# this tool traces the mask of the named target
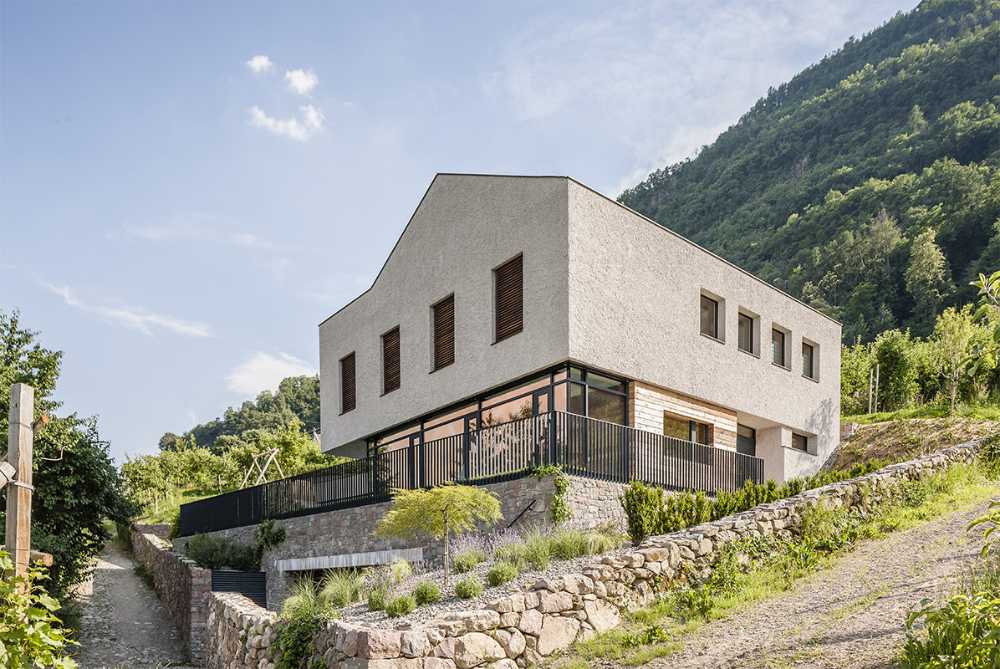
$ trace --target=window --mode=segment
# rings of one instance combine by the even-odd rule
[[[798,450],[805,452],[808,452],[808,437],[797,433],[792,433],[792,448]]]
[[[787,368],[785,345],[786,335],[783,331],[776,329],[772,329],[772,360],[775,365]]]
[[[454,315],[454,294],[432,306],[433,334],[433,354],[432,369],[437,370],[452,364],[455,360]]]
[[[719,302],[707,296],[702,295],[700,305],[700,330],[702,334],[719,339],[718,322],[718,318]]]
[[[664,412],[663,417],[663,432],[665,436],[706,445],[713,445],[713,425],[699,422],[680,416]]]
[[[356,405],[355,378],[355,355],[353,352],[340,360],[341,384],[341,412],[346,413],[354,409]]]
[[[754,338],[754,319],[748,315],[740,313],[738,317],[738,345],[739,349],[752,354],[756,354]]]
[[[383,394],[387,394],[400,388],[400,331],[398,326],[382,335],[383,367]]]
[[[811,379],[816,379],[815,373],[814,358],[815,349],[813,345],[803,342],[802,345],[802,375]]]
[[[495,299],[495,343],[523,331],[523,256],[519,256],[494,269]]]

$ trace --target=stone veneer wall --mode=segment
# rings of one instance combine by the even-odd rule
[[[684,581],[684,573],[705,574],[727,544],[746,537],[773,534],[792,536],[806,508],[821,503],[832,507],[869,508],[883,504],[902,481],[919,478],[952,463],[972,461],[978,443],[972,442],[904,463],[890,466],[864,477],[829,485],[679,532],[649,538],[638,547],[595,561],[579,573],[538,581],[530,590],[499,598],[483,609],[457,612],[419,626],[402,624],[396,629],[378,629],[341,621],[330,621],[314,640],[314,660],[327,669],[471,669],[475,667],[513,669],[537,664],[543,658],[580,640],[619,625],[621,611],[650,603],[659,593]],[[209,669],[245,667],[272,668],[267,651],[275,634],[275,615],[231,595],[213,594],[208,623]]]
[[[277,560],[330,556],[362,552],[419,547],[423,548],[425,560],[436,562],[442,559],[440,542],[429,542],[418,540],[391,540],[378,537],[374,533],[378,522],[388,509],[388,502],[285,519],[276,520],[275,525],[285,528],[286,538],[283,543],[264,554],[261,565],[267,576],[267,600],[270,608],[277,610],[285,598],[296,572],[281,572],[276,565]],[[532,508],[523,514],[517,522],[520,527],[548,523],[554,487],[551,478],[540,479],[529,475],[519,479],[483,486],[496,494],[501,502],[503,517],[501,527],[508,525],[534,501]],[[254,545],[257,526],[253,525],[210,533],[249,545]],[[174,547],[179,551],[184,551],[188,537],[174,540]],[[605,503],[618,505],[616,498]]]
[[[205,648],[204,644],[205,630],[208,613],[206,601],[211,589],[211,570],[201,568],[191,560],[172,551],[170,542],[144,530],[143,526],[133,526],[131,536],[134,556],[152,576],[156,592],[180,633],[192,662],[197,663],[203,661]]]

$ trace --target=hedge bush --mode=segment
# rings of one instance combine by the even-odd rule
[[[484,589],[483,583],[476,576],[469,576],[458,581],[455,587],[455,594],[462,599],[472,599],[480,596]]]

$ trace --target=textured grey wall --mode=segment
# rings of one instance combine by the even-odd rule
[[[569,273],[570,357],[583,363],[669,388],[737,411],[740,422],[764,428],[769,421],[818,436],[811,456],[788,455],[785,459],[796,472],[818,468],[839,441],[839,377],[841,328],[838,324],[703,249],[572,181],[569,186]],[[702,290],[725,299],[724,343],[700,335],[699,304]],[[737,314],[740,307],[760,315],[761,357],[750,356],[737,348]],[[791,358],[789,371],[773,365],[770,357],[770,335],[772,322],[791,331]],[[819,383],[801,376],[801,337],[819,344]]]

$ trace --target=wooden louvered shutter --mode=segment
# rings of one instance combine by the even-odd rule
[[[383,394],[397,390],[400,386],[400,335],[399,326],[382,335],[383,355]]]
[[[453,363],[455,358],[454,315],[454,294],[439,302],[433,306],[433,369],[437,370]]]
[[[495,273],[495,339],[497,342],[523,331],[523,257],[519,256],[496,268]]]
[[[342,414],[354,409],[356,405],[355,378],[355,354],[352,353],[340,360],[341,370],[341,384]]]

